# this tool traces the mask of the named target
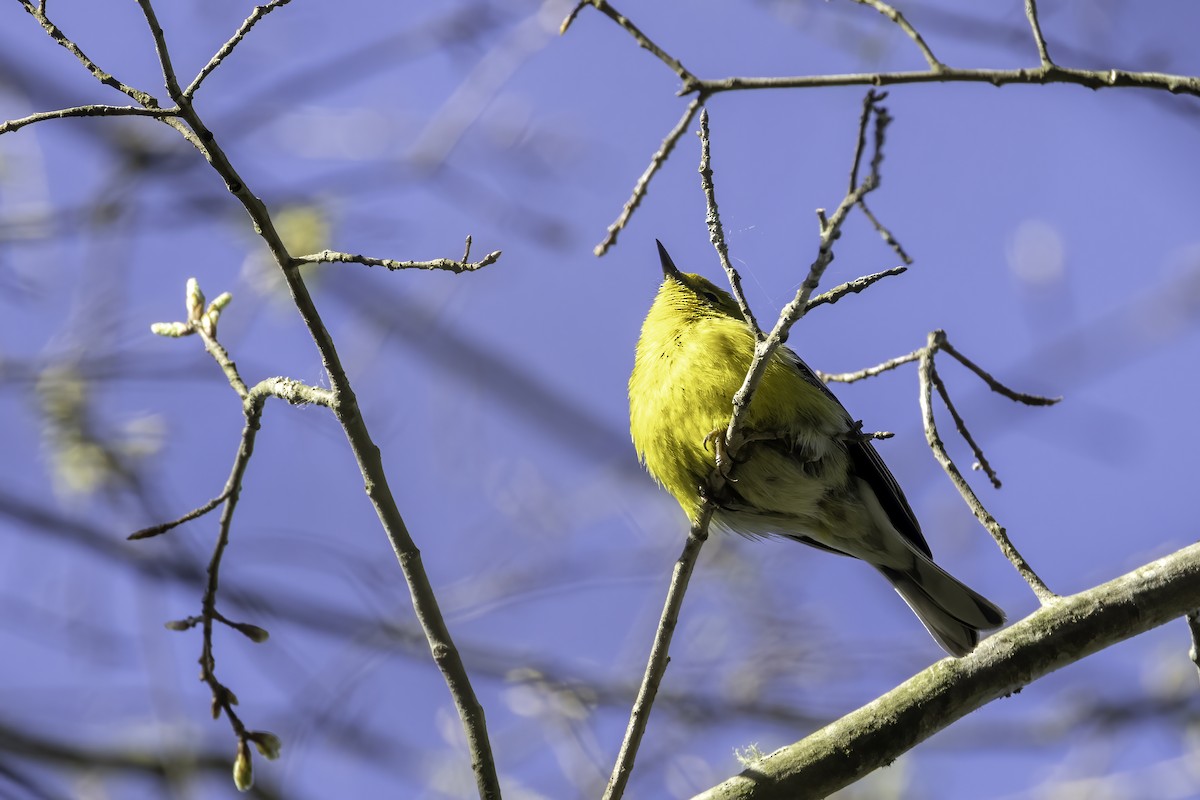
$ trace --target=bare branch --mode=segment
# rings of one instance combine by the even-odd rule
[[[861,183],[851,188],[842,200],[832,216],[827,217],[821,208],[817,213],[820,226],[818,253],[796,295],[782,310],[772,332],[755,348],[755,355],[745,381],[734,396],[733,411],[726,435],[726,445],[731,452],[736,453],[739,443],[736,437],[741,420],[774,352],[786,339],[790,328],[806,313],[812,293],[816,289],[825,270],[834,258],[832,246],[840,235],[842,225],[849,211],[880,183],[877,168],[883,157],[876,151],[871,161],[872,171]],[[888,119],[885,115],[868,113],[860,119],[855,161],[859,161],[859,156],[869,122],[874,117],[878,125]],[[871,105],[881,97],[872,91],[867,94]],[[877,132],[875,146],[877,151],[883,143],[883,136]]]
[[[233,35],[215,54],[183,91],[183,96],[190,100],[203,82],[222,62],[234,49],[257,23],[261,19],[275,9],[287,4],[292,0],[271,0],[267,4],[256,6],[251,14],[242,24]]]
[[[853,0],[856,2],[871,7],[900,27],[916,45],[932,71],[941,71],[946,67],[934,55],[919,33],[913,28],[899,11],[880,0]]]
[[[169,50],[165,41],[165,36],[150,0],[136,0],[151,32],[165,85],[169,96],[178,102],[187,100],[181,97],[181,93],[177,78],[171,60]]]
[[[696,520],[691,527],[682,552],[675,565],[643,680],[639,688],[632,710],[628,727],[602,800],[616,800],[622,797],[633,767],[636,756],[648,722],[650,711],[669,661],[669,648],[678,619],[683,599],[701,549],[708,536],[711,518],[716,509],[716,503],[705,501]]]
[[[1014,546],[1008,537],[1006,531],[986,509],[964,478],[948,454],[937,430],[931,399],[932,388],[937,379],[934,363],[934,356],[944,340],[944,333],[939,330],[929,334],[928,342],[920,357],[920,403],[926,440],[933,454],[977,519],[989,532],[1006,557],[1031,588],[1041,604],[1046,605],[1057,597],[1046,585]]]
[[[943,331],[937,331],[938,337],[938,348],[945,351],[981,378],[993,391],[1020,403],[1035,406],[1047,406],[1056,404],[1061,401],[1061,397],[1052,398],[1018,392],[1006,386],[997,380],[984,370],[962,354],[948,342]]]
[[[74,55],[93,76],[103,84],[119,91],[147,108],[157,108],[159,104],[152,95],[125,84],[103,70],[93,61],[60,29],[47,18],[45,11],[45,3],[40,3],[36,6],[29,0],[18,0],[27,12],[31,14],[54,41]]]
[[[470,244],[462,260],[457,261],[445,258],[426,261],[400,261],[376,258],[361,255],[325,250],[317,253],[291,258],[290,267],[308,263],[357,263],[369,266],[380,266],[390,270],[413,269],[433,270],[438,269],[458,273],[469,272],[484,268],[496,262],[501,257],[501,251],[493,251],[477,262],[468,262]]]
[[[859,200],[859,207],[888,246],[894,251],[904,264],[911,265],[913,260],[904,249],[888,228],[877,219],[864,200]]]
[[[1030,24],[1040,60],[1042,68],[1054,68],[1053,63],[1048,53],[1047,44],[1041,29],[1038,16],[1036,0],[1025,0],[1025,7],[1026,15]]]
[[[698,80],[692,89],[705,96],[731,91],[786,89],[863,85],[874,87],[927,83],[985,83],[994,86],[1019,85],[1072,84],[1095,90],[1111,88],[1137,88],[1161,90],[1176,94],[1186,94],[1200,97],[1200,77],[1153,72],[1136,72],[1116,69],[1104,70],[1090,70],[1067,68],[1055,65],[1048,67],[1006,70],[1000,69],[962,69],[947,67],[940,71],[909,71],[773,77],[733,77],[711,80]]]
[[[697,96],[689,103],[679,121],[663,140],[659,148],[652,157],[649,165],[635,184],[632,194],[626,202],[616,220],[609,226],[605,238],[592,250],[596,256],[603,256],[611,246],[615,244],[618,236],[642,200],[654,175],[666,160],[693,117],[702,104],[702,96]]]
[[[827,373],[815,371],[818,376],[825,382],[851,383],[878,375],[896,368],[906,363],[919,360],[925,352],[925,348],[920,348],[908,354],[891,359],[878,365],[854,372],[846,373]]]
[[[579,0],[568,14],[560,25],[559,34],[564,36],[573,22],[583,8],[589,5],[589,0]]]
[[[870,772],[888,764],[924,740],[987,703],[1011,695],[1037,679],[1113,645],[1164,624],[1200,606],[1200,547],[1197,543],[1087,591],[1046,604],[1025,619],[987,638],[968,657],[943,659],[877,699],[803,739],[753,762],[745,771],[697,796],[694,800],[747,800],[766,797],[825,797]]]
[[[814,308],[821,305],[835,303],[843,297],[851,293],[860,293],[869,286],[887,277],[899,275],[907,271],[907,266],[898,266],[889,269],[858,278],[840,285],[810,300],[805,309],[806,314]]]
[[[728,250],[716,200],[712,169],[710,163],[710,143],[707,108],[701,112],[700,125],[701,157],[699,171],[707,208],[706,219],[711,242],[716,250],[720,261],[727,275],[732,291],[745,320],[757,340],[762,340],[765,335],[761,329],[746,299],[742,288],[740,275],[729,261]]]
[[[967,428],[965,422],[955,407],[943,382],[935,370],[930,377],[940,397],[948,410],[951,414],[958,432],[968,444],[974,454],[976,461],[972,468],[982,469],[988,477],[994,488],[1001,489],[1001,482]]]
[[[85,117],[141,116],[145,117],[160,118],[172,117],[177,113],[176,109],[149,108],[136,106],[116,106],[99,104],[80,106],[36,113],[22,118],[10,120],[0,123],[0,135],[15,131],[28,125],[48,120]]]
[[[198,518],[210,512],[228,498],[224,491],[203,505],[172,521],[141,529],[128,536],[127,540],[139,540],[153,537],[163,534],[187,522]]]
[[[734,396],[730,423],[725,431],[714,431],[706,442],[711,442],[715,452],[714,467],[701,491],[700,508],[682,553],[676,564],[649,660],[615,765],[604,795],[604,800],[619,800],[622,796],[634,763],[650,712],[650,708],[669,662],[668,650],[690,576],[708,533],[708,526],[717,506],[716,498],[723,492],[738,450],[744,442],[741,431],[743,415],[775,351],[786,338],[789,329],[804,313],[810,295],[826,265],[833,260],[832,245],[839,235],[841,226],[849,210],[878,183],[877,167],[882,162],[878,151],[872,159],[872,173],[860,185],[851,188],[832,217],[826,219],[822,213],[818,255],[795,298],[782,311],[769,336],[756,342],[754,353],[745,381]],[[865,119],[875,118],[877,126],[886,120],[883,114],[871,113]],[[882,136],[877,133],[874,142],[877,150],[882,146]],[[864,140],[866,121],[860,125],[859,141]],[[707,161],[702,155],[702,174]]]
[[[680,94],[685,94],[692,91],[698,79],[682,65],[678,59],[668,54],[652,41],[630,20],[615,9],[605,0],[587,0],[593,7],[602,12],[630,34],[640,46],[653,54],[679,76],[683,83]],[[565,21],[561,30],[565,30],[576,12],[572,12]]]

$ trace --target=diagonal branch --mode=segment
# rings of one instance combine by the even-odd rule
[[[1041,29],[1037,8],[1037,0],[1025,0],[1025,7],[1026,15],[1030,24],[1042,67],[1051,69],[1054,65],[1048,53],[1047,44]]]
[[[342,427],[362,475],[365,490],[391,544],[408,585],[415,612],[428,641],[433,658],[446,683],[463,725],[481,799],[500,798],[500,789],[483,711],[444,619],[418,550],[398,509],[383,468],[381,452],[370,435],[332,337],[326,329],[299,270],[292,269],[294,257],[288,252],[263,201],[251,191],[213,134],[176,84],[166,75],[167,86],[173,86],[172,97],[180,107],[180,116],[198,139],[205,143],[206,158],[230,191],[244,207],[281,270],[298,312],[315,342],[330,383],[332,398],[330,406]],[[169,70],[169,59],[162,58],[164,71]],[[146,8],[149,0],[138,0]]]
[[[774,327],[768,336],[757,345],[750,369],[743,384],[734,396],[733,411],[725,438],[728,451],[735,455],[740,445],[738,440],[741,421],[774,353],[783,343],[793,325],[806,313],[811,295],[818,286],[825,271],[834,258],[833,245],[840,235],[842,226],[850,210],[879,185],[880,179],[878,169],[882,162],[883,129],[890,120],[884,108],[875,105],[884,97],[873,90],[868,92],[866,103],[873,110],[861,116],[855,152],[854,163],[858,165],[871,119],[875,119],[874,153],[872,157],[870,173],[859,183],[851,187],[831,216],[827,218],[823,209],[818,209],[820,235],[817,257],[810,266],[808,274],[794,298],[783,308]],[[857,175],[857,165],[853,174]]]
[[[805,309],[805,315],[814,308],[821,305],[835,303],[843,297],[852,293],[859,293],[871,285],[885,278],[902,274],[908,270],[906,266],[898,266],[889,269],[858,278],[840,285],[809,300]]]
[[[973,653],[961,659],[943,659],[881,697],[803,739],[750,764],[745,771],[698,795],[693,800],[758,800],[826,796],[894,760],[924,740],[986,703],[1012,695],[1037,679],[1117,643],[1151,630],[1200,607],[1200,547],[1197,543],[1094,588],[1045,605],[1025,619],[987,638]]]
[[[945,333],[939,330],[929,334],[927,346],[922,350],[920,358],[920,404],[926,440],[933,454],[977,519],[991,535],[1006,557],[1014,566],[1033,591],[1042,605],[1046,605],[1057,598],[1036,573],[1012,543],[1006,531],[983,505],[950,457],[938,432],[931,399],[932,387],[939,382],[934,363],[934,354],[945,345]]]
[[[648,189],[651,180],[665,162],[697,111],[702,106],[703,96],[697,96],[691,100],[679,120],[663,140],[660,146],[651,158],[650,164],[636,182],[630,198],[626,201],[618,217],[608,228],[604,238],[593,250],[595,256],[602,256],[615,244],[619,233],[623,230],[633,213],[640,204]]]
[[[605,0],[585,0],[591,5],[614,21],[618,25],[629,33],[641,47],[649,51],[679,76],[683,83],[680,94],[691,92],[698,79],[682,65],[680,61],[666,52],[651,40],[630,20],[614,8]],[[560,29],[564,32],[579,11],[578,6],[567,17]]]
[[[940,71],[946,67],[934,55],[919,33],[913,28],[899,11],[881,0],[854,0],[854,2],[871,7],[900,27],[903,32],[915,43],[932,71]]]
[[[273,10],[289,3],[292,0],[271,0],[264,5],[256,6],[251,14],[230,38],[222,46],[183,91],[183,96],[190,100],[206,78],[213,72],[244,38],[259,21]]]
[[[137,0],[152,34],[167,91],[178,107],[156,117],[175,129],[201,152],[247,212],[282,272],[298,310],[319,351],[330,382],[327,404],[340,422],[360,468],[366,491],[394,550],[409,587],[413,605],[435,661],[451,693],[464,728],[481,798],[500,798],[500,790],[483,712],[442,616],[416,546],[408,532],[389,487],[379,451],[368,432],[349,381],[332,340],[321,319],[304,282],[271,219],[264,203],[251,192],[179,85],[165,38],[150,0]],[[18,0],[56,42],[73,54],[99,81],[124,93],[149,110],[160,107],[154,96],[129,86],[105,72],[47,18],[45,1]],[[231,711],[236,699],[213,680],[215,709],[228,711],[238,733],[238,755],[234,772],[239,789],[250,785],[249,742],[255,743],[263,752],[276,751],[265,732],[245,731]],[[153,332],[167,336],[189,335],[192,325],[214,325],[220,310],[193,308],[189,291],[189,321],[154,325]],[[222,365],[236,391],[255,405],[276,392],[247,388],[229,362]],[[218,564],[227,541],[229,525],[236,497],[225,491],[220,536],[212,563]],[[257,423],[253,404],[249,409],[242,447],[248,460]],[[213,601],[205,600],[207,629],[215,616],[216,569],[210,572]],[[298,388],[274,384],[281,397]],[[230,479],[240,475],[241,456]],[[202,662],[209,665],[208,652]]]
[[[822,210],[817,213],[821,224],[817,257],[794,300],[783,309],[769,336],[756,342],[753,358],[745,381],[734,397],[730,422],[725,432],[715,431],[712,440],[716,453],[714,467],[702,491],[700,507],[682,552],[676,563],[649,658],[618,756],[604,794],[604,800],[619,800],[623,795],[647,726],[653,700],[657,693],[669,662],[669,649],[687,587],[702,546],[707,539],[709,524],[729,474],[729,466],[743,442],[741,430],[743,415],[776,349],[782,344],[790,328],[804,313],[810,296],[826,266],[833,260],[832,248],[847,214],[861,198],[878,185],[883,137],[879,128],[887,123],[886,113],[881,110],[865,115],[858,132],[858,148],[862,147],[870,119],[876,120],[876,134],[870,175],[847,193],[832,216],[826,219]],[[716,236],[723,240],[723,232],[718,218],[710,220]]]
[[[103,84],[115,89],[147,108],[156,108],[159,104],[153,96],[124,83],[102,69],[83,52],[84,51],[47,17],[44,2],[35,6],[30,0],[18,0],[28,13],[32,15],[51,38],[77,58],[89,73]]]

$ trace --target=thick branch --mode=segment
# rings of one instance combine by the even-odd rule
[[[1018,623],[986,639],[972,654],[961,659],[943,659],[886,694],[798,742],[772,753],[732,778],[697,796],[694,800],[756,800],[824,797],[893,760],[970,712],[994,700],[1010,696],[1037,679],[1124,640],[1143,633],[1200,607],[1200,547],[1197,543],[1090,590],[1052,602]]]

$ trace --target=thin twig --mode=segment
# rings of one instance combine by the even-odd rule
[[[848,373],[827,373],[819,371],[814,371],[821,380],[827,383],[835,382],[840,383],[852,383],[875,376],[898,367],[904,364],[919,360],[923,354],[926,348],[920,348],[908,354],[896,357],[875,366]]]
[[[907,271],[907,266],[898,266],[889,269],[858,278],[840,285],[809,300],[805,310],[806,314],[814,308],[824,304],[833,304],[848,294],[861,292],[869,286],[884,278],[901,274]]]
[[[617,800],[622,797],[633,767],[655,697],[669,661],[669,650],[674,631],[677,626],[680,609],[700,551],[708,536],[711,518],[716,509],[716,503],[707,500],[702,506],[696,520],[691,526],[682,552],[675,565],[644,677],[633,705],[629,722],[614,768],[603,796],[603,800]]]
[[[307,405],[311,404],[329,406],[333,400],[332,393],[322,388],[313,386],[288,378],[277,377],[262,380],[246,393],[238,392],[244,399],[247,394],[277,397],[293,405]],[[128,536],[127,540],[138,540],[155,537],[171,530],[187,522],[198,518],[210,512],[227,499],[227,489],[203,505],[172,521],[141,529]],[[206,347],[223,369],[228,365],[236,377],[236,367],[229,359],[223,347],[209,348],[206,340]],[[228,378],[231,372],[227,369],[226,374]],[[240,383],[240,377],[235,378]]]
[[[894,251],[904,264],[912,266],[913,260],[904,249],[888,228],[877,219],[864,200],[859,200],[859,207],[888,246]]]
[[[187,522],[198,518],[210,512],[223,502],[227,497],[224,491],[203,505],[172,521],[141,529],[128,536],[128,540],[139,540],[149,538],[163,534]]]
[[[428,641],[433,658],[447,686],[463,727],[479,794],[482,800],[499,800],[501,792],[482,707],[474,691],[462,659],[448,629],[416,545],[397,506],[383,467],[381,452],[370,435],[352,387],[334,343],[317,310],[300,270],[292,268],[298,263],[288,251],[263,201],[249,188],[213,134],[176,84],[171,98],[180,106],[180,115],[195,136],[204,141],[206,158],[237,200],[242,204],[282,273],[296,307],[319,352],[330,384],[331,400],[329,404],[344,431],[363,478],[364,487],[403,572],[417,618]]]
[[[154,9],[150,0],[135,0],[141,9],[152,36],[168,95],[180,103],[186,102],[188,98],[182,96],[166,42],[163,30],[157,19]]]
[[[683,551],[677,562],[652,650],[613,771],[603,800],[620,800],[631,772],[650,712],[650,708],[669,662],[668,649],[689,579],[708,531],[708,526],[728,476],[730,466],[743,442],[741,430],[743,415],[775,351],[786,338],[790,328],[803,314],[812,291],[824,270],[833,257],[832,246],[850,209],[879,182],[874,172],[858,186],[852,187],[832,216],[826,219],[822,213],[818,255],[795,298],[782,311],[769,336],[756,342],[752,359],[745,381],[734,397],[730,421],[725,432],[714,435],[715,465],[702,491],[700,508]],[[860,141],[865,137],[864,123],[859,132]],[[874,143],[878,148],[882,143],[882,138],[877,136]],[[876,155],[871,164],[878,165],[881,161]]]
[[[246,211],[283,274],[295,304],[318,349],[331,386],[324,403],[332,409],[346,435],[364,479],[365,488],[406,578],[416,615],[463,724],[479,794],[485,800],[499,799],[500,789],[482,708],[474,693],[460,655],[451,638],[420,557],[392,495],[379,451],[368,431],[337,350],[318,313],[294,259],[285,246],[263,202],[248,187],[178,84],[164,35],[149,0],[137,0],[153,36],[165,85],[177,107],[173,116],[161,118],[201,152]],[[155,97],[127,86],[102,71],[46,18],[44,1],[35,6],[28,0],[19,0],[54,40],[74,54],[100,80],[126,94],[148,108],[159,107]],[[214,679],[210,685],[214,692],[214,710],[227,712],[238,736],[238,756],[234,776],[241,789],[243,779],[249,781],[249,741],[274,749],[256,737],[267,737],[264,732],[246,731],[232,709],[237,699]],[[173,337],[197,332],[188,326],[215,325],[215,317],[206,324],[202,312],[189,309],[188,323],[167,323],[154,326],[154,332]],[[236,494],[225,499],[219,539],[212,564],[218,564],[225,548]],[[245,402],[259,405],[269,394],[246,388],[229,360],[226,374]],[[206,642],[210,642],[218,573],[210,564],[210,578],[204,604],[207,611]],[[254,406],[247,406],[248,431],[243,434],[243,449],[248,452],[234,465],[240,479],[238,464],[248,457],[257,423]],[[211,647],[202,655],[202,669],[212,670]]]
[[[833,259],[833,244],[839,238],[842,225],[849,211],[864,197],[878,186],[880,178],[877,169],[883,157],[877,151],[871,159],[872,169],[870,174],[847,192],[832,216],[827,217],[821,208],[817,213],[820,226],[818,253],[796,295],[782,310],[772,332],[755,348],[755,355],[745,381],[734,396],[733,410],[726,434],[726,445],[731,453],[736,453],[738,447],[737,432],[752,396],[766,371],[767,366],[776,349],[783,344],[791,327],[806,313],[809,301],[826,269]],[[878,122],[884,118],[881,113],[867,113],[860,120],[854,161],[859,161],[862,146],[870,120],[874,117]],[[877,133],[873,144],[878,151],[883,145],[883,136]],[[872,91],[868,93],[868,99],[880,97]]]
[[[928,446],[972,512],[997,543],[1003,553],[1027,582],[1043,606],[1056,597],[1012,544],[1005,530],[986,509],[970,487],[950,457],[940,436],[933,413],[931,395],[935,387],[953,419],[957,430],[970,447],[977,462],[977,468],[982,469],[996,488],[1000,488],[1001,483],[960,415],[936,369],[934,358],[939,350],[944,351],[968,367],[997,392],[1032,405],[1049,405],[1058,400],[1014,392],[1001,384],[956,351],[948,342],[944,330],[935,330],[928,335],[926,346],[873,367],[851,373],[835,374],[817,373],[822,380],[828,382],[852,382],[873,376],[913,361],[919,361],[920,402],[924,429]]]
[[[287,4],[292,0],[272,0],[264,5],[256,6],[250,15],[230,38],[222,46],[183,91],[184,98],[191,99],[202,83],[232,52],[258,21],[277,8]]]
[[[208,685],[212,695],[211,706],[214,719],[224,712],[238,741],[239,760],[247,749],[248,729],[232,707],[237,704],[237,696],[217,678],[213,642],[213,622],[221,616],[216,608],[221,564],[229,541],[233,518],[240,495],[244,474],[252,454],[257,433],[260,428],[262,410],[268,395],[264,393],[247,397],[244,403],[245,422],[232,468],[223,493],[226,497],[219,520],[217,540],[207,569],[207,579],[201,603],[202,648],[199,661],[201,668],[200,678]]]
[[[111,87],[121,92],[147,108],[157,108],[159,104],[152,95],[125,84],[103,70],[92,60],[46,16],[44,2],[35,6],[28,0],[17,0],[39,23],[46,32],[54,41],[74,55],[93,76],[103,84]]]
[[[590,4],[588,0],[579,0],[568,14],[560,25],[559,31],[560,35],[565,35],[573,22],[583,8]]]
[[[249,390],[239,373],[236,365],[225,348],[220,344],[214,336],[202,330],[198,330],[206,350],[213,358],[221,368],[234,391],[245,401],[249,395]]]
[[[931,398],[935,377],[934,355],[939,348],[939,332],[929,333],[927,345],[921,353],[919,374],[920,382],[920,403],[926,440],[933,454],[977,519],[989,532],[1004,554],[1031,588],[1041,604],[1045,605],[1057,597],[1046,585],[1020,554],[1007,536],[1006,531],[986,509],[964,478],[948,454],[937,430]]]
[[[703,96],[697,96],[689,103],[679,121],[663,140],[659,148],[653,155],[649,165],[637,181],[630,197],[625,203],[618,217],[608,228],[604,238],[593,250],[595,256],[602,256],[615,244],[619,234],[625,227],[634,211],[640,204],[648,189],[650,181],[666,160],[693,117],[702,104]]]
[[[859,134],[856,138],[855,148],[850,171],[847,193],[853,192],[859,183],[859,173],[862,156],[866,146],[866,139],[865,132],[869,123],[873,107],[876,102],[885,98],[887,93],[876,93],[872,88],[863,98],[859,121]]]
[[[459,273],[475,271],[495,263],[501,257],[501,251],[493,251],[477,262],[467,262],[465,257],[458,261],[444,258],[425,261],[402,261],[369,257],[363,255],[324,250],[317,253],[292,258],[289,266],[311,263],[357,263],[369,266],[378,266],[393,270],[409,269],[444,270]]]
[[[913,28],[899,11],[880,0],[853,0],[858,3],[871,7],[900,27],[914,42],[927,62],[932,71],[942,71],[946,66],[934,56],[931,50],[917,31]]]
[[[994,488],[1000,489],[1002,484],[978,445],[967,428],[965,422],[959,413],[939,375],[934,371],[930,377],[944,404],[951,415],[957,430],[970,447],[976,460],[975,467],[983,470],[991,482]]]
[[[241,399],[245,421],[233,467],[221,493],[206,504],[171,522],[136,532],[129,539],[142,539],[158,535],[222,506],[217,541],[207,569],[207,579],[199,615],[166,623],[170,630],[183,631],[200,624],[203,634],[200,660],[200,677],[210,688],[213,719],[224,712],[232,728],[238,745],[233,778],[239,789],[247,789],[252,781],[251,742],[270,758],[278,756],[279,738],[268,731],[249,731],[233,707],[238,704],[236,695],[217,678],[213,641],[213,622],[221,622],[257,642],[267,641],[268,633],[258,625],[230,620],[216,609],[221,563],[231,535],[232,521],[267,399],[275,396],[295,405],[316,404],[332,407],[335,398],[332,392],[283,377],[267,378],[248,389],[227,351],[216,338],[217,325],[223,308],[230,302],[231,296],[226,292],[208,304],[197,281],[189,278],[185,294],[186,322],[164,323],[152,326],[154,331],[173,337],[198,335],[207,351],[222,370],[231,386]]]
[[[646,49],[658,58],[680,77],[683,83],[680,94],[685,94],[691,91],[697,80],[696,76],[684,67],[679,60],[664,51],[644,34],[635,24],[614,8],[605,0],[588,0],[588,2],[615,22],[632,36],[642,48]]]
[[[1040,26],[1036,0],[1025,0],[1025,12],[1031,27],[1041,64],[1043,68],[1053,68],[1054,65],[1048,53],[1047,44]]]
[[[712,243],[728,278],[732,291],[744,318],[756,340],[762,340],[765,335],[759,325],[745,297],[739,274],[730,262],[723,228],[716,199],[710,157],[710,143],[707,108],[700,114],[700,127],[701,157],[698,169],[707,206],[706,221]]]
[[[1017,402],[1033,406],[1047,406],[1056,404],[1061,401],[1063,397],[1046,397],[1018,392],[1004,385],[984,370],[962,354],[947,341],[944,331],[935,331],[938,338],[938,347],[953,357],[981,378],[993,391]]]
[[[58,119],[87,117],[136,116],[159,118],[170,117],[176,115],[176,109],[150,108],[135,106],[117,106],[98,104],[80,106],[36,113],[22,118],[10,120],[0,123],[0,135],[15,131],[28,125],[44,121]]]

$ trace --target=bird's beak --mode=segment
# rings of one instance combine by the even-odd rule
[[[660,259],[661,266],[665,277],[673,278],[679,280],[682,276],[680,272],[675,265],[662,243],[656,239],[656,242]]]

